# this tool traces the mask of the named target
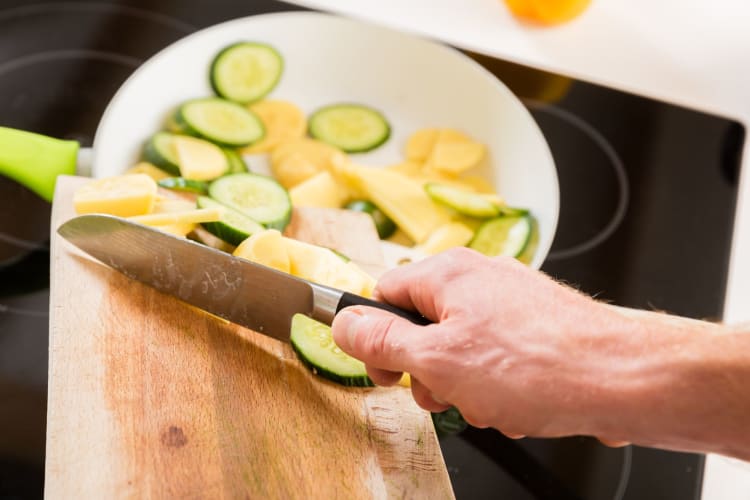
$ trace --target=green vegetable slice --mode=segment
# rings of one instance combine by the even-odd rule
[[[343,352],[334,342],[330,327],[308,317],[302,314],[295,314],[292,319],[291,334],[291,343],[303,363],[315,373],[334,382],[347,386],[357,386],[364,387],[375,386],[367,375],[365,364]]]
[[[145,143],[143,151],[143,159],[149,162],[173,175],[178,176],[180,175],[179,163],[173,143],[175,135],[169,132],[157,132]]]
[[[344,207],[347,209],[357,211],[369,214],[372,218],[379,236],[382,240],[390,236],[396,231],[396,224],[383,212],[373,203],[367,200],[353,200]]]
[[[426,183],[425,190],[430,198],[436,202],[451,208],[460,214],[478,218],[491,218],[500,215],[500,208],[494,203],[479,194],[475,193],[452,186],[438,183]]]
[[[313,113],[308,122],[309,132],[312,137],[332,145],[346,152],[353,153],[370,151],[384,143],[390,137],[390,125],[380,112],[372,108],[358,104],[334,104],[322,108]]]
[[[503,255],[507,256],[518,257],[523,253],[530,241],[533,229],[533,224],[531,216],[501,216],[484,222],[477,230],[472,240],[467,246],[489,256],[498,256]]]
[[[253,42],[239,42],[226,47],[218,53],[212,62],[210,69],[210,82],[216,94],[230,100],[245,104],[259,100],[270,92],[277,84],[281,77],[283,70],[283,58],[277,50],[269,45]]]
[[[229,148],[223,148],[223,150],[228,159],[229,167],[228,173],[237,173],[248,172],[249,168],[243,159],[240,153],[233,149]]]
[[[194,193],[199,194],[206,194],[208,189],[208,182],[191,179],[186,179],[182,177],[171,177],[157,181],[157,184],[161,187],[177,191]]]
[[[180,106],[176,115],[176,121],[192,134],[212,142],[218,145],[228,147],[241,147],[249,145],[261,139],[266,132],[260,119],[250,110],[234,102],[219,98],[200,98],[187,101]]]
[[[285,228],[291,218],[292,206],[288,193],[277,181],[270,177],[246,172],[226,175],[215,180],[209,185],[209,195],[215,200],[240,212],[266,227],[281,230]]]
[[[222,240],[236,246],[253,234],[260,231],[264,230],[263,226],[254,220],[240,212],[217,201],[205,196],[199,196],[196,201],[198,208],[211,208],[220,207],[224,209],[220,220],[208,223],[202,223],[202,226],[208,231]]]

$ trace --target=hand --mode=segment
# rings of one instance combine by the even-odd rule
[[[457,406],[468,423],[478,427],[495,427],[511,437],[585,434],[598,435],[597,421],[610,417],[613,404],[619,397],[616,382],[629,367],[630,354],[637,352],[638,347],[625,333],[634,330],[634,320],[509,258],[488,258],[468,249],[459,248],[392,271],[383,276],[377,285],[376,297],[398,307],[418,311],[436,323],[423,328],[381,310],[358,306],[346,308],[334,319],[333,332],[337,344],[345,351],[365,362],[370,376],[378,385],[393,385],[404,371],[411,374],[413,395],[419,405],[429,411],[443,411],[451,405]],[[616,441],[622,436],[613,436],[609,441]]]

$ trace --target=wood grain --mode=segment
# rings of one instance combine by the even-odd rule
[[[86,179],[60,176],[53,206],[50,319],[50,354],[45,498],[454,498],[429,414],[418,408],[405,388],[348,389],[317,378],[300,364],[290,346],[220,320],[121,275],[84,256],[53,231],[72,214],[71,192]]]

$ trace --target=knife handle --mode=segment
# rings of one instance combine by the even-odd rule
[[[336,309],[336,314],[342,309],[349,306],[358,305],[373,307],[384,310],[408,320],[415,324],[425,326],[433,322],[416,312],[407,311],[388,304],[376,301],[354,294],[348,292],[344,292],[339,300]]]

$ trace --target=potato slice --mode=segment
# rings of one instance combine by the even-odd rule
[[[142,224],[152,226],[161,226],[188,223],[197,223],[214,222],[220,220],[223,210],[218,208],[206,208],[202,209],[196,209],[180,211],[175,211],[132,216],[127,218],[133,221]]]
[[[425,167],[446,174],[457,175],[478,165],[484,157],[485,153],[485,149],[484,145],[474,141],[466,142],[442,142],[439,140],[433,148],[431,153],[426,162]]]
[[[469,227],[459,222],[451,222],[437,228],[424,242],[414,247],[414,249],[427,255],[433,255],[454,247],[464,246],[470,242],[475,232]]]
[[[283,236],[278,230],[272,229],[258,232],[252,235],[245,240],[234,250],[233,255],[276,269],[283,272],[290,273],[291,268],[289,256],[287,252]]]
[[[423,162],[428,158],[439,135],[440,129],[436,128],[426,128],[415,131],[408,139],[405,150],[405,156],[407,160],[415,162]]]
[[[331,169],[336,164],[345,161],[346,155],[336,148],[317,140],[306,138],[301,138],[281,143],[276,147],[271,155],[271,170],[276,179],[285,187],[289,189],[322,171]]]
[[[334,178],[329,171],[322,171],[289,189],[289,193],[293,206],[298,207],[306,207],[341,208],[350,196],[349,190]]]
[[[196,228],[197,224],[188,222],[181,223],[171,224],[166,225],[154,226],[161,231],[181,237],[185,237]]]
[[[228,160],[224,152],[219,147],[214,144],[204,140],[187,136],[174,136],[173,143],[179,163],[180,172],[183,178],[197,180],[212,180],[226,173],[229,167]]]
[[[364,198],[370,200],[395,222],[413,241],[419,243],[425,240],[437,227],[450,221],[451,216],[449,211],[433,202],[426,193],[422,183],[395,171],[385,169],[352,165],[342,166],[337,169],[338,174],[364,194]]]
[[[265,128],[265,135],[260,141],[241,149],[241,153],[246,154],[266,153],[271,151],[280,143],[290,140],[304,137],[307,127],[307,122],[303,111],[296,105],[290,102],[281,100],[263,100],[249,106],[249,109],[259,117]]]
[[[163,170],[148,162],[143,161],[138,163],[126,171],[126,174],[142,173],[147,175],[156,181],[161,180],[165,178],[172,177],[169,173]]]
[[[137,173],[94,180],[83,185],[74,193],[73,200],[75,210],[78,214],[95,213],[104,213],[124,217],[147,214],[153,210],[157,191],[157,184],[149,175],[142,173]]]
[[[283,238],[291,266],[290,272],[294,275],[314,282],[367,297],[371,296],[375,286],[376,280],[363,271],[353,262],[347,261],[329,249],[289,238]]]

